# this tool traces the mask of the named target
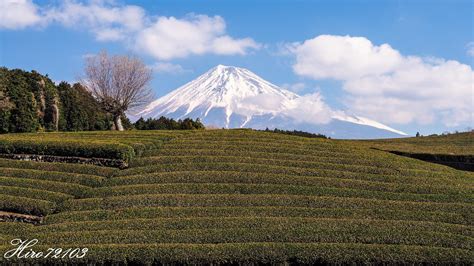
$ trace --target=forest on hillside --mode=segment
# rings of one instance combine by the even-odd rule
[[[105,130],[110,129],[112,123],[109,115],[101,109],[99,104],[85,88],[81,84],[77,83],[72,85],[66,82],[62,82],[57,85],[46,75],[43,75],[35,71],[28,72],[20,69],[9,70],[3,66],[0,70],[0,133],[28,132],[43,131],[72,131]]]
[[[83,131],[106,130],[114,129],[113,115],[105,110],[102,106],[84,86],[79,83],[71,84],[63,81],[56,85],[47,75],[43,75],[33,70],[29,72],[23,70],[0,67],[0,133],[12,133],[46,131]],[[167,129],[171,130],[182,129],[203,129],[204,125],[199,120],[187,119],[177,121],[163,117],[156,119],[140,119],[133,124],[123,115],[122,122],[125,129],[151,130],[156,129]]]

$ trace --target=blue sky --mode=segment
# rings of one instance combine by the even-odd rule
[[[249,69],[272,83],[288,88],[302,95],[319,92],[331,108],[344,110],[376,120],[411,134],[419,131],[423,134],[466,129],[473,126],[473,108],[472,73],[474,50],[472,1],[204,1],[46,1],[0,0],[0,64],[9,68],[19,68],[47,73],[54,80],[74,81],[81,73],[85,56],[107,49],[111,53],[132,53],[142,58],[155,69],[152,86],[159,97],[193,79],[217,64],[241,66]],[[179,52],[172,49],[165,53],[166,46],[180,45],[187,42]],[[166,32],[166,27],[178,27],[182,34]],[[202,45],[202,50],[192,47]]]

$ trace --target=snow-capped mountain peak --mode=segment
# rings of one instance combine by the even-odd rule
[[[266,113],[276,113],[281,111],[289,105],[291,101],[299,96],[268,82],[247,69],[230,66],[218,65],[197,78],[163,97],[153,102],[140,112],[137,116],[158,116],[175,112],[186,107],[184,112],[180,118],[188,115],[197,109],[204,109],[204,118],[214,108],[224,108],[226,115],[226,127],[228,127],[230,122],[230,116],[236,111],[250,115],[258,115]],[[268,106],[257,104],[262,97],[269,97],[277,104],[268,109]]]
[[[217,65],[200,76],[166,95],[154,101],[141,111],[133,116],[143,118],[164,116],[179,119],[188,117],[199,118],[206,124],[218,127],[233,128],[249,127],[258,129],[265,128],[275,128],[306,131],[326,134],[334,137],[344,138],[393,137],[407,134],[369,119],[344,113],[346,112],[332,110],[323,103],[318,94],[315,99],[305,96],[301,96],[277,86],[263,79],[254,73],[244,68],[231,66]],[[367,135],[368,130],[377,134]]]

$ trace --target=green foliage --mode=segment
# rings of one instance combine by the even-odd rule
[[[362,142],[359,144],[366,144],[370,147],[388,151],[397,151],[409,153],[427,154],[431,154],[435,155],[439,154],[454,155],[469,155],[473,156],[474,146],[474,131],[469,132],[455,133],[450,134],[435,135],[424,137],[418,137],[394,139],[372,140]]]
[[[109,167],[101,167],[93,165],[89,165],[57,163],[49,163],[30,161],[26,161],[3,159],[0,158],[0,168],[10,168],[25,169],[25,171],[29,171],[26,169],[35,170],[39,170],[49,172],[57,172],[69,174],[85,174],[105,177],[113,175],[118,169]]]
[[[213,217],[209,216],[201,217],[197,215],[188,216],[179,218],[161,217],[140,218],[136,217],[118,217],[106,216],[108,219],[77,221],[71,222],[65,221],[58,223],[51,223],[53,220],[46,218],[46,226],[35,228],[34,233],[61,232],[70,232],[73,225],[77,231],[100,230],[137,230],[186,230],[207,229],[211,228],[220,230],[233,228],[246,229],[285,228],[292,229],[305,228],[336,229],[341,231],[345,228],[350,228],[359,227],[356,231],[360,231],[362,227],[393,228],[403,230],[403,228],[411,227],[415,231],[427,231],[472,237],[474,236],[474,231],[469,230],[469,226],[465,225],[429,222],[401,220],[362,219],[354,217],[349,219],[337,217],[329,218],[292,216],[272,217],[267,217],[261,216],[250,219],[246,216]],[[333,225],[329,222],[338,222],[339,224]],[[124,209],[123,214],[130,212]],[[194,214],[198,214],[195,209]],[[147,211],[143,209],[143,214]],[[178,209],[177,212],[183,211]]]
[[[48,145],[58,139],[66,143],[92,144],[83,148],[98,149],[103,145],[131,147],[135,155],[130,161],[130,169],[122,170],[86,165],[13,161],[0,158],[0,209],[46,216],[40,226],[29,226],[19,223],[0,223],[0,240],[5,243],[13,238],[37,239],[41,242],[34,249],[46,250],[50,247],[86,247],[90,250],[82,260],[13,260],[6,263],[36,263],[131,264],[135,263],[204,264],[305,264],[331,263],[336,264],[450,264],[473,264],[472,249],[474,209],[474,174],[399,156],[370,148],[373,142],[331,140],[249,130],[225,130],[153,131],[132,130],[123,132],[103,132],[7,134],[0,137],[4,142]],[[7,244],[0,244],[0,253],[12,248]],[[36,149],[43,152],[56,151],[52,147]]]
[[[62,82],[57,86],[46,76],[42,75],[35,71],[29,72],[17,69],[10,70],[4,67],[0,68],[0,108],[0,133],[17,132],[52,131],[58,130],[67,131],[102,130],[110,129],[112,122],[110,115],[103,111],[100,106],[90,93],[79,84],[75,84],[71,87],[68,83]]]
[[[10,70],[2,66],[0,70],[0,133],[30,132],[41,131],[79,131],[110,130],[114,123],[112,114],[106,112],[101,104],[79,83],[71,85],[63,81],[56,86],[49,78],[34,71],[29,72],[17,69]],[[122,123],[125,129],[153,130],[157,129],[164,130],[204,129],[204,125],[198,120],[188,118],[177,121],[163,117],[156,119],[139,119],[136,123],[132,123],[126,116],[122,116]]]
[[[159,119],[149,118],[146,120],[142,118],[139,119],[133,124],[135,129],[142,130],[186,130],[205,129],[204,125],[201,122],[199,118],[195,120],[188,118],[181,120],[181,119],[177,121],[161,116]]]
[[[362,219],[415,221],[433,224],[443,223],[469,226],[472,223],[468,217],[458,213],[410,211],[404,210],[396,210],[388,208],[372,209],[367,209],[361,208],[357,209],[333,208],[290,207],[286,206],[257,206],[209,207],[161,207],[139,207],[123,208],[119,210],[101,210],[103,209],[68,212],[62,212],[46,217],[46,223],[50,224],[65,223],[72,221],[111,221],[127,219],[150,219],[167,218],[170,223],[175,220],[189,219],[201,217],[202,218],[225,219],[229,217],[242,217],[248,220],[266,217],[276,218],[281,217],[293,218],[297,217],[304,218],[337,219]]]
[[[1,84],[4,100],[7,96],[9,102],[13,105],[10,109],[2,110],[1,119],[2,124],[0,127],[1,133],[10,132],[31,132],[37,130],[39,127],[39,120],[38,113],[44,106],[38,106],[37,99],[40,97],[38,87],[39,89],[38,81],[36,75],[16,69],[11,71],[3,67],[0,70]]]
[[[0,170],[0,176],[7,177],[12,177],[21,178],[24,180],[30,179],[31,180],[45,180],[61,182],[79,184],[92,187],[99,186],[101,182],[104,178],[99,176],[93,175],[79,174],[49,171],[34,170],[28,169],[6,168],[1,167]]]
[[[322,134],[316,134],[303,131],[295,130],[292,131],[288,130],[281,130],[277,128],[271,130],[268,128],[267,128],[263,131],[267,132],[271,132],[275,133],[291,135],[298,136],[306,137],[311,138],[322,138],[326,139],[329,138]]]
[[[287,264],[304,265],[333,264],[373,264],[377,262],[381,264],[398,264],[402,262],[409,264],[472,264],[472,255],[469,250],[415,245],[394,245],[351,243],[285,243],[269,242],[267,243],[215,243],[201,244],[167,243],[136,244],[130,245],[112,243],[102,244],[81,244],[80,247],[90,247],[86,258],[73,260],[68,258],[60,259],[35,259],[34,262],[47,265],[60,263],[65,264],[75,262],[79,264],[103,264],[107,265],[124,264],[141,264],[145,265],[160,264],[212,264],[221,265],[236,263],[248,265],[253,264]],[[10,250],[11,246],[0,246],[0,253]],[[39,250],[47,250],[49,246],[45,245],[34,246]],[[61,246],[65,249],[70,247],[75,248],[77,244]],[[22,263],[22,259],[15,259],[9,262]]]
[[[18,196],[13,196],[2,194],[0,194],[0,210],[9,211],[27,214],[38,215],[45,215],[53,213],[56,208],[56,204],[51,201],[37,199],[33,198]]]
[[[38,194],[52,192],[56,193],[58,192],[64,194],[70,195],[71,197],[82,198],[93,195],[93,191],[90,187],[78,184],[36,179],[23,179],[12,177],[0,177],[0,186],[8,187],[39,189]],[[22,195],[29,195],[29,191],[28,193]]]
[[[95,131],[93,132],[67,133],[46,133],[24,134],[19,135],[11,134],[0,135],[0,153],[8,157],[9,155],[14,156],[37,160],[61,162],[75,162],[90,163],[100,165],[107,165],[117,167],[126,167],[131,159],[137,156],[141,156],[145,153],[153,154],[167,141],[183,133],[173,135],[166,131],[155,132],[153,131],[147,132],[129,131],[122,134],[112,134],[102,131]],[[86,172],[95,171],[105,176],[112,172],[110,169],[99,168],[95,168],[76,170],[80,167],[68,166],[74,171]]]
[[[49,191],[32,188],[28,188],[9,186],[4,186],[0,185],[0,190],[3,195],[17,196],[21,197],[26,195],[30,198],[49,201],[58,203],[70,199],[74,198],[73,196],[64,193],[53,191]]]
[[[135,155],[132,147],[122,144],[81,142],[73,141],[56,140],[42,141],[23,139],[25,140],[13,139],[0,139],[0,153],[5,154],[36,154],[43,155],[66,156],[82,157],[89,158],[99,158],[118,159],[126,161],[130,160]]]
[[[76,131],[99,130],[109,130],[112,124],[112,118],[106,112],[102,111],[100,105],[86,89],[81,84],[77,83],[72,86],[65,82],[61,82],[57,87],[61,101],[61,111],[60,130],[65,131]]]

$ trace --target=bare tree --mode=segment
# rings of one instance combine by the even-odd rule
[[[115,129],[122,131],[123,129],[121,118],[125,115],[125,111],[132,110],[149,102],[152,98],[152,92],[148,85],[152,76],[152,72],[139,58],[130,56],[109,56],[104,50],[100,54],[87,58],[85,66],[85,75],[81,82],[101,104],[104,110],[113,116]]]

